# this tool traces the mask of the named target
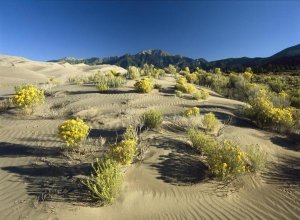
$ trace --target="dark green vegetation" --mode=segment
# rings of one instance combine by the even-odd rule
[[[160,68],[164,68],[171,64],[176,66],[182,69],[187,66],[194,70],[197,67],[207,70],[213,69],[219,67],[225,72],[235,71],[236,72],[243,72],[247,67],[251,67],[254,73],[279,72],[300,70],[300,43],[298,45],[285,49],[269,57],[263,58],[250,58],[246,57],[238,58],[230,58],[209,62],[202,58],[194,59],[178,55],[173,55],[161,50],[151,50],[143,51],[134,55],[126,54],[122,56],[118,56],[103,58],[97,58],[95,57],[87,59],[65,58],[57,60],[52,60],[49,62],[67,62],[73,64],[83,63],[91,65],[104,64],[111,64],[120,66],[124,68],[131,66],[137,66],[141,67],[145,64],[152,64],[156,67]]]

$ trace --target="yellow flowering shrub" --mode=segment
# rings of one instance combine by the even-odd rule
[[[198,75],[195,73],[189,73],[191,74],[186,74],[185,77],[189,83],[195,83],[195,84],[199,83]]]
[[[193,108],[189,108],[184,111],[184,116],[189,117],[193,116],[197,116],[200,115],[200,108],[196,107],[191,107]]]
[[[293,126],[294,122],[293,117],[291,111],[288,110],[290,109],[272,108],[271,107],[269,114],[270,112],[270,119],[273,125],[274,125],[279,128],[282,126],[285,128],[283,129],[289,129]]]
[[[154,86],[154,85],[151,79],[149,78],[145,78],[138,81],[134,84],[135,89],[139,92],[144,93],[150,93],[152,90]]]
[[[245,71],[243,75],[246,80],[251,81],[251,80],[253,77],[253,73],[251,72],[246,71],[246,73]]]
[[[205,126],[208,131],[213,132],[217,131],[218,130],[220,126],[220,122],[219,121],[212,112],[205,114],[203,121],[203,125]]]
[[[209,92],[208,92],[205,90],[199,90],[201,91],[196,91],[193,95],[193,96],[196,100],[200,100],[201,99],[206,100],[209,96]]]
[[[210,149],[205,152],[206,157],[206,161],[212,174],[221,179],[225,179],[230,176],[236,176],[244,173],[248,170],[246,168],[245,153],[239,149],[238,145],[233,144],[229,141],[225,141],[222,145],[210,148]]]
[[[123,140],[119,143],[115,144],[111,146],[111,154],[112,158],[122,165],[127,165],[131,164],[136,154],[137,148],[137,144],[136,140],[132,139],[127,139],[129,140]]]
[[[87,180],[83,182],[91,192],[93,197],[101,202],[101,205],[105,205],[110,204],[116,199],[120,191],[122,183],[123,178],[121,173],[120,164],[111,158],[108,157],[101,160],[97,159],[95,163],[92,164],[93,172]]]
[[[182,93],[186,93],[190,94],[193,93],[196,89],[195,85],[187,83],[187,82],[186,78],[182,77],[177,80],[176,81],[176,86],[177,90],[184,92]]]
[[[258,125],[263,126],[272,126],[273,129],[278,130],[289,130],[294,126],[295,122],[293,118],[293,114],[290,108],[281,108],[275,107],[265,91],[260,91],[256,98],[250,101],[251,108],[246,109],[246,114],[257,121]],[[281,93],[280,96],[285,96],[285,93]]]
[[[45,98],[44,93],[44,91],[40,89],[33,85],[26,85],[19,88],[16,88],[16,96],[15,94],[12,98],[12,101],[14,105],[21,109],[27,109],[41,104],[44,103]]]
[[[88,125],[84,123],[84,121],[78,118],[76,119],[68,120],[62,123],[58,128],[58,134],[61,140],[65,143],[67,147],[74,147],[79,146],[82,141],[88,136],[90,129]]]

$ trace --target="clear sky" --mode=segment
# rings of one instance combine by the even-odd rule
[[[269,56],[283,49],[300,43],[300,1],[237,1],[232,0],[227,1],[120,1],[40,0],[6,0],[0,0],[0,54],[20,56],[35,60],[47,60],[61,58],[67,56],[82,58],[122,55],[126,53],[133,54],[146,49],[160,49],[173,53],[195,58],[204,58],[210,61],[224,58],[245,56],[252,57],[260,56],[262,57]]]

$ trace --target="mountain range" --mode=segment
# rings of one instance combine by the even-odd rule
[[[194,59],[178,55],[173,55],[167,52],[158,49],[152,50],[145,50],[133,55],[127,54],[121,56],[117,56],[102,58],[94,57],[86,59],[79,59],[70,57],[66,57],[61,59],[48,61],[51,62],[67,62],[71,64],[85,63],[89,65],[108,64],[117,65],[126,68],[132,65],[142,67],[145,63],[152,64],[156,67],[161,68],[167,67],[170,64],[174,65],[180,68],[183,68],[187,66],[194,70],[197,67],[208,70],[218,67],[226,72],[233,71],[239,72],[240,71],[244,71],[246,67],[251,67],[254,72],[267,72],[271,71],[274,72],[296,70],[300,70],[300,44],[293,46],[285,49],[269,57],[261,58],[262,57],[251,58],[247,57],[235,58],[231,58],[213,61],[210,62],[202,58]]]

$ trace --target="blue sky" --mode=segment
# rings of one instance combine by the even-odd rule
[[[258,56],[262,57],[269,56],[283,49],[300,43],[300,1],[195,1],[100,1],[94,0],[90,1],[54,0],[25,0],[21,1],[11,0],[0,0],[0,54],[20,56],[35,60],[48,60],[69,56],[81,58],[114,56],[128,53],[133,54],[146,49],[160,49],[173,53],[195,58],[204,58],[210,61],[224,58],[245,56],[254,57]]]

